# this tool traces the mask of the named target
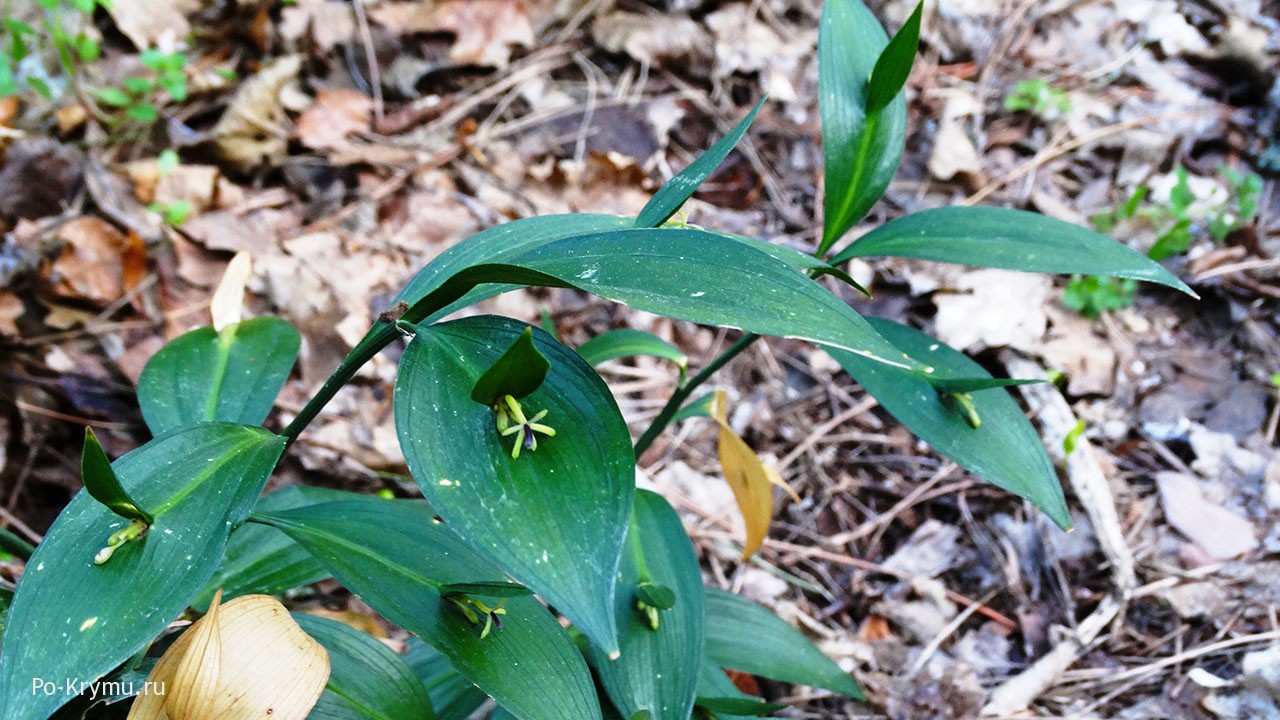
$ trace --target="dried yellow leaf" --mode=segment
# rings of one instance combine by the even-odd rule
[[[327,652],[295,623],[285,607],[268,595],[248,595],[221,605],[219,591],[207,613],[170,646],[151,673],[145,690],[135,701],[127,720],[305,720],[328,682],[330,667]]]
[[[727,397],[723,391],[717,391],[712,406],[712,417],[720,427],[719,442],[719,455],[725,479],[733,492],[743,518],[746,532],[742,558],[747,559],[759,549],[767,533],[773,510],[772,486],[776,485],[784,489],[798,500],[796,493],[773,468],[765,466],[746,443],[734,433],[727,420]]]

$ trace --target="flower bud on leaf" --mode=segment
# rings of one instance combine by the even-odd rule
[[[331,671],[326,650],[299,627],[282,604],[268,595],[245,595],[222,605],[220,590],[211,604],[208,612],[169,647],[148,677],[149,684],[135,702],[126,720],[305,720],[323,691]]]

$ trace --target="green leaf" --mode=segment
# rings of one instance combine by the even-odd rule
[[[142,506],[152,510],[155,522],[145,534],[120,546],[105,564],[94,564],[109,535],[128,524],[85,492],[76,495],[59,516],[31,558],[20,581],[3,639],[4,662],[0,664],[0,716],[8,720],[43,720],[72,696],[32,694],[32,678],[76,678],[87,683],[101,677],[144,647],[186,607],[216,567],[231,527],[246,517],[284,448],[284,440],[262,429],[219,423],[200,423],[161,436],[118,459],[112,466],[123,488]]]
[[[330,577],[330,573],[312,555],[275,527],[246,522],[232,532],[219,567],[191,605],[204,612],[218,588],[223,590],[224,601],[246,594],[265,594],[274,595]],[[289,486],[263,496],[254,507],[254,511],[266,513],[326,502],[366,497],[359,494],[319,487]]]
[[[531,596],[506,598],[502,627],[481,638],[481,624],[473,624],[440,590],[449,584],[506,581],[503,572],[434,518],[432,509],[421,503],[374,499],[314,505],[279,512],[256,514],[251,519],[277,527],[315,555],[345,587],[360,597],[381,615],[427,641],[471,681],[526,720],[569,720],[599,717],[599,703],[585,662],[569,637],[543,605]]]
[[[588,364],[595,366],[610,360],[641,355],[655,356],[674,362],[682,371],[687,367],[688,357],[677,348],[664,340],[650,333],[634,329],[624,328],[609,331],[592,338],[577,348],[577,352]]]
[[[878,58],[872,72],[867,92],[866,109],[868,115],[879,113],[900,93],[907,80],[918,50],[920,29],[924,2],[920,2],[899,31],[889,42]]]
[[[1001,208],[973,207],[947,207],[921,211],[893,220],[863,236],[832,260],[835,265],[855,257],[895,256],[1013,270],[1059,273],[1077,273],[1131,278],[1161,284],[1194,296],[1194,292],[1157,263],[1126,246],[1091,230],[1032,212]]]
[[[86,427],[82,456],[82,481],[87,492],[114,513],[128,520],[138,520],[148,525],[152,525],[153,519],[150,513],[140,507],[122,486],[111,465],[110,460],[90,427]]]
[[[869,10],[858,0],[827,0],[824,6],[819,33],[819,104],[822,121],[824,164],[824,229],[818,255],[823,256],[869,210],[885,191],[897,170],[905,143],[906,125],[906,101],[899,93],[878,112],[868,112],[869,82],[881,55],[890,40]]]
[[[628,539],[628,551],[619,572],[619,590],[614,602],[621,643],[621,657],[612,661],[593,647],[590,657],[614,706],[624,718],[647,711],[654,720],[683,720],[691,714],[703,651],[704,602],[700,565],[678,515],[661,496],[641,489],[635,493],[634,513]],[[636,587],[647,580],[669,588],[675,595],[673,608],[657,612],[658,626],[654,631],[645,614],[636,608]]]
[[[769,713],[786,708],[787,706],[774,703],[768,703],[752,698],[726,697],[706,697],[698,696],[697,701],[697,706],[713,712],[716,718],[721,718],[725,714],[730,714],[734,716],[753,717],[765,716]]]
[[[96,41],[81,32],[75,38],[76,52],[81,62],[87,63],[91,63],[95,61],[100,57],[101,51],[100,45]]]
[[[270,411],[294,364],[300,344],[299,334],[288,322],[278,318],[262,317],[229,326],[220,334],[210,327],[199,328],[174,339],[154,355],[145,366],[138,385],[138,397],[143,416],[152,432],[157,434],[199,420],[220,420],[254,425],[262,423]]]
[[[1046,378],[1028,378],[1022,379],[1014,378],[969,377],[956,379],[950,378],[937,378],[931,382],[937,391],[956,393],[968,393],[973,391],[1004,387],[1008,387],[1046,382]]]
[[[130,94],[119,88],[111,87],[98,89],[95,94],[98,100],[106,105],[114,107],[124,107],[129,105],[132,101]]]
[[[511,445],[521,442],[521,433],[500,435],[494,410],[474,402],[465,391],[528,326],[505,318],[484,316],[418,328],[402,358],[395,393],[396,426],[408,466],[428,501],[452,528],[572,620],[586,636],[611,653],[618,648],[611,605],[634,482],[634,457],[627,429],[608,388],[584,360],[540,330],[531,332],[535,347],[551,360],[546,381],[525,399],[529,414],[546,411],[544,423],[555,428],[555,436],[542,439],[536,448],[512,459]]]
[[[309,716],[309,720],[399,720],[411,718],[425,720],[435,717],[427,690],[403,659],[378,640],[344,623],[301,613],[293,613],[292,617],[304,631],[316,640],[328,651],[331,671],[325,690]]]
[[[1150,259],[1156,261],[1163,260],[1173,255],[1185,252],[1189,247],[1193,239],[1192,228],[1192,221],[1188,219],[1183,219],[1178,221],[1158,238],[1147,254]]]
[[[697,417],[711,417],[714,403],[716,398],[716,392],[712,391],[686,403],[672,418],[671,422],[674,423]]]
[[[411,667],[428,692],[438,720],[467,720],[489,697],[477,688],[451,665],[447,658],[416,637],[409,637],[408,650],[404,657],[405,662]]]
[[[123,79],[122,85],[125,90],[134,95],[140,95],[149,91],[155,87],[155,83],[154,79],[135,76],[130,76]]]
[[[748,600],[716,588],[706,588],[707,611],[706,650],[708,659],[722,666],[782,681],[827,689],[857,699],[865,699],[863,693],[850,676],[820,651],[798,630],[768,610]]]
[[[697,689],[698,700],[694,700],[696,705],[701,698],[731,698],[745,700],[757,700],[740,691],[720,666],[704,656],[704,660],[699,670]],[[748,716],[721,712],[716,714],[715,720],[737,720]],[[708,608],[710,602],[708,598]]]
[[[575,288],[642,310],[694,322],[738,328],[759,334],[796,338],[845,349],[922,374],[926,369],[879,336],[864,318],[793,265],[730,236],[691,228],[618,230],[578,236],[547,243],[501,264],[483,264],[461,271],[404,314],[405,319],[415,321],[450,306],[477,285],[491,281]]]
[[[844,369],[881,403],[886,410],[937,451],[983,479],[1032,502],[1063,528],[1070,527],[1070,518],[1056,472],[1034,427],[1006,391],[995,389],[974,392],[970,398],[981,421],[981,427],[973,428],[964,414],[948,406],[943,396],[928,381],[885,365],[835,349],[831,353]],[[938,378],[970,378],[990,375],[982,367],[961,353],[917,330],[881,318],[869,319],[881,334],[915,357],[934,366]]]
[[[27,76],[26,81],[40,96],[47,100],[53,100],[53,93],[49,84],[42,79],[32,76]]]
[[[1064,289],[1061,299],[1064,305],[1078,311],[1083,315],[1091,318],[1096,317],[1105,311],[1121,309],[1132,305],[1136,289],[1136,280],[1121,278],[1106,278],[1094,276],[1075,276]]]
[[[629,227],[632,222],[629,218],[610,215],[586,214],[570,214],[531,217],[495,226],[470,237],[448,249],[413,276],[392,302],[403,301],[413,307],[457,273],[471,266],[486,263],[502,262],[542,245],[566,238],[589,233]],[[457,309],[519,287],[508,283],[508,286],[477,288],[466,297],[419,320],[437,319]]]
[[[158,112],[154,106],[148,103],[133,104],[126,108],[126,114],[133,119],[140,122],[147,123],[155,121],[158,117]]]
[[[638,601],[659,610],[668,610],[674,607],[677,599],[674,591],[663,585],[645,581],[636,586],[635,596]]]
[[[635,226],[639,228],[658,227],[673,215],[713,173],[723,162],[741,139],[766,101],[763,97],[748,114],[733,129],[682,171],[673,177],[658,190],[637,216]]]
[[[517,399],[525,397],[537,389],[544,381],[550,366],[548,359],[535,346],[532,339],[532,328],[526,328],[509,347],[476,381],[471,394],[472,399],[488,407],[492,407],[506,395]]]

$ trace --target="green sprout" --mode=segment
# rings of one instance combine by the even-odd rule
[[[1019,81],[1005,99],[1004,104],[1006,109],[1015,112],[1028,112],[1044,120],[1053,120],[1062,114],[1070,111],[1072,106],[1070,98],[1065,91],[1053,87],[1044,79],[1038,78]]]

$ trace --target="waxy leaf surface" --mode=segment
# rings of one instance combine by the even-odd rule
[[[497,430],[494,410],[474,401],[469,394],[477,379],[528,326],[505,318],[485,316],[416,328],[416,335],[402,357],[395,393],[396,426],[408,466],[428,501],[455,531],[572,620],[591,641],[611,653],[618,648],[611,603],[634,484],[634,457],[627,428],[607,387],[583,359],[539,329],[532,330],[535,347],[550,360],[550,369],[541,387],[521,400],[526,416],[547,412],[540,422],[555,428],[555,437],[539,436],[536,449],[526,448],[513,459],[512,444],[522,443],[522,432],[504,436]]]
[[[97,566],[93,560],[110,535],[129,523],[83,491],[75,496],[59,516],[28,563],[17,590],[4,632],[0,670],[0,716],[8,720],[43,720],[72,696],[32,692],[32,678],[77,678],[86,682],[100,678],[153,640],[189,604],[217,566],[231,528],[249,513],[283,450],[284,440],[262,429],[224,423],[199,423],[165,434],[114,461],[112,467],[125,491],[154,516],[154,523],[144,535],[117,548],[109,561]]]

